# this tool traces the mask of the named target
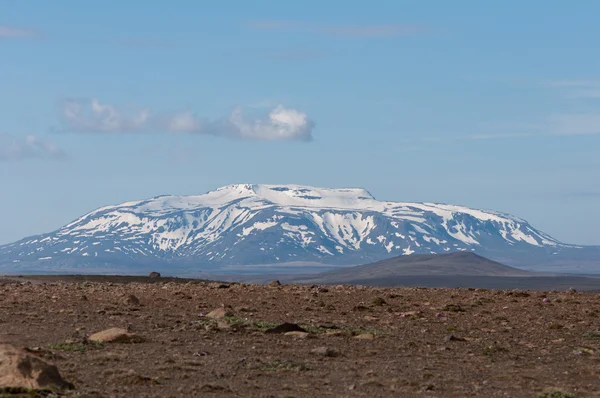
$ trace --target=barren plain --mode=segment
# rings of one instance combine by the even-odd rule
[[[343,285],[259,285],[186,280],[115,277],[25,277],[0,279],[0,342],[23,348],[58,367],[61,374],[75,389],[54,392],[5,390],[0,396],[135,397],[325,397],[595,397],[600,396],[600,294],[591,292],[466,289],[386,288]],[[137,337],[133,342],[94,343],[87,338],[95,332],[118,327]]]

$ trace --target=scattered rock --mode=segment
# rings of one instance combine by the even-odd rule
[[[376,380],[371,380],[361,383],[361,387],[366,388],[381,388],[385,386],[380,382]]]
[[[420,311],[408,311],[410,312],[405,312],[400,314],[400,317],[411,317],[420,315],[423,313]]]
[[[250,307],[241,306],[243,307],[237,307],[236,310],[237,312],[241,312],[254,313],[259,312],[255,309]]]
[[[310,351],[313,354],[328,357],[335,357],[339,356],[339,352],[336,350],[328,347],[322,346],[324,347],[318,347]]]
[[[124,301],[125,304],[131,306],[138,306],[140,305],[140,301],[139,300],[135,295],[131,294],[127,296]]]
[[[454,304],[450,303],[452,304],[448,304],[441,308],[442,311],[459,312],[465,312],[465,311],[460,304]]]
[[[232,325],[226,321],[220,320],[217,322],[217,328],[220,330],[228,330],[232,329]]]
[[[285,336],[291,336],[298,339],[305,339],[309,337],[311,333],[299,331],[291,331],[289,332],[284,333]]]
[[[149,278],[153,278],[154,279],[162,277],[160,276],[162,275],[158,272],[152,272],[149,274]]]
[[[370,333],[363,333],[354,337],[355,339],[366,340],[372,340],[375,338],[374,334]]]
[[[456,335],[451,334],[451,335],[446,336],[445,340],[448,341],[462,341],[460,342],[468,341],[464,338],[455,336]]]
[[[231,392],[230,388],[225,387],[215,384],[205,384],[200,388],[200,392],[208,393],[215,392]]]
[[[138,343],[143,341],[142,337],[134,333],[128,332],[127,330],[119,328],[112,328],[90,335],[87,340],[102,343]]]
[[[206,317],[212,319],[221,319],[234,316],[234,315],[230,308],[228,307],[222,306],[206,314]]]
[[[47,389],[63,390],[72,389],[73,385],[62,378],[56,366],[49,364],[40,358],[22,349],[20,349],[8,344],[0,344],[0,388],[4,388]]]
[[[382,306],[387,304],[385,300],[383,298],[379,297],[376,297],[372,300],[372,304],[375,306]]]
[[[158,380],[144,375],[139,374],[132,369],[125,374],[119,377],[120,381],[125,384],[132,385],[153,385],[160,384]]]
[[[287,322],[272,328],[266,330],[265,333],[280,334],[284,334],[284,333],[297,331],[298,332],[306,332],[308,331],[298,325],[293,323],[287,323]]]

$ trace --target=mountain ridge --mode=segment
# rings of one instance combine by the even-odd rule
[[[53,232],[32,237],[0,247],[0,267],[40,267],[44,268],[108,266],[118,268],[127,263],[132,266],[209,267],[295,262],[301,261],[329,264],[358,265],[400,255],[471,251],[493,259],[501,258],[511,265],[527,266],[531,261],[521,261],[528,257],[543,258],[566,254],[579,250],[588,261],[586,247],[565,244],[534,228],[525,220],[506,213],[447,204],[379,201],[364,188],[320,188],[298,185],[233,184],[199,195],[184,196],[166,195],[101,207],[82,216]],[[596,250],[593,246],[590,253],[595,254]]]

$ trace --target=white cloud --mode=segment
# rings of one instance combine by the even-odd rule
[[[188,111],[176,115],[170,119],[167,130],[171,132],[201,132],[203,125],[201,121],[190,112]]]
[[[311,134],[314,124],[304,113],[278,105],[270,111],[266,117],[257,119],[249,119],[244,116],[241,108],[237,108],[225,119],[213,124],[207,129],[212,130],[212,134],[219,135],[232,135],[243,139],[256,140],[301,140],[306,141],[311,139]]]
[[[37,158],[54,159],[63,158],[67,155],[59,146],[52,142],[47,140],[41,139],[35,136],[18,136],[6,134],[0,134],[0,161],[15,161],[33,158]]]
[[[0,25],[0,38],[22,38],[33,37],[33,32],[22,29],[15,28],[2,25]]]
[[[127,114],[113,106],[100,104],[98,100],[92,99],[91,101],[71,100],[65,101],[62,107],[62,115],[69,128],[74,131],[89,132],[105,132],[136,131],[145,126],[149,118],[149,113],[145,110],[138,111],[134,114]]]
[[[249,140],[288,140],[311,141],[314,124],[305,113],[279,105],[271,109],[266,115],[251,118],[244,114],[243,108],[239,107],[235,109],[226,117],[213,121],[200,118],[189,111],[180,112],[173,115],[166,115],[155,114],[146,109],[129,111],[109,104],[102,104],[96,99],[90,100],[69,100],[64,102],[61,107],[61,114],[64,131],[78,133],[137,133],[150,132],[161,133],[165,132],[178,133],[203,134]]]

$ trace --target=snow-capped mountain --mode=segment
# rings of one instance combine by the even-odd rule
[[[226,186],[199,196],[164,196],[100,208],[51,233],[33,237],[0,247],[0,269],[37,269],[42,270],[120,268],[151,268],[160,265],[197,271],[235,265],[258,265],[295,262],[346,265],[360,264],[400,255],[469,251],[515,266],[562,265],[571,257],[577,257],[588,267],[595,265],[600,253],[597,247],[581,247],[564,244],[529,225],[526,221],[507,214],[444,204],[388,202],[377,200],[365,189],[330,189],[291,185],[245,185]]]

